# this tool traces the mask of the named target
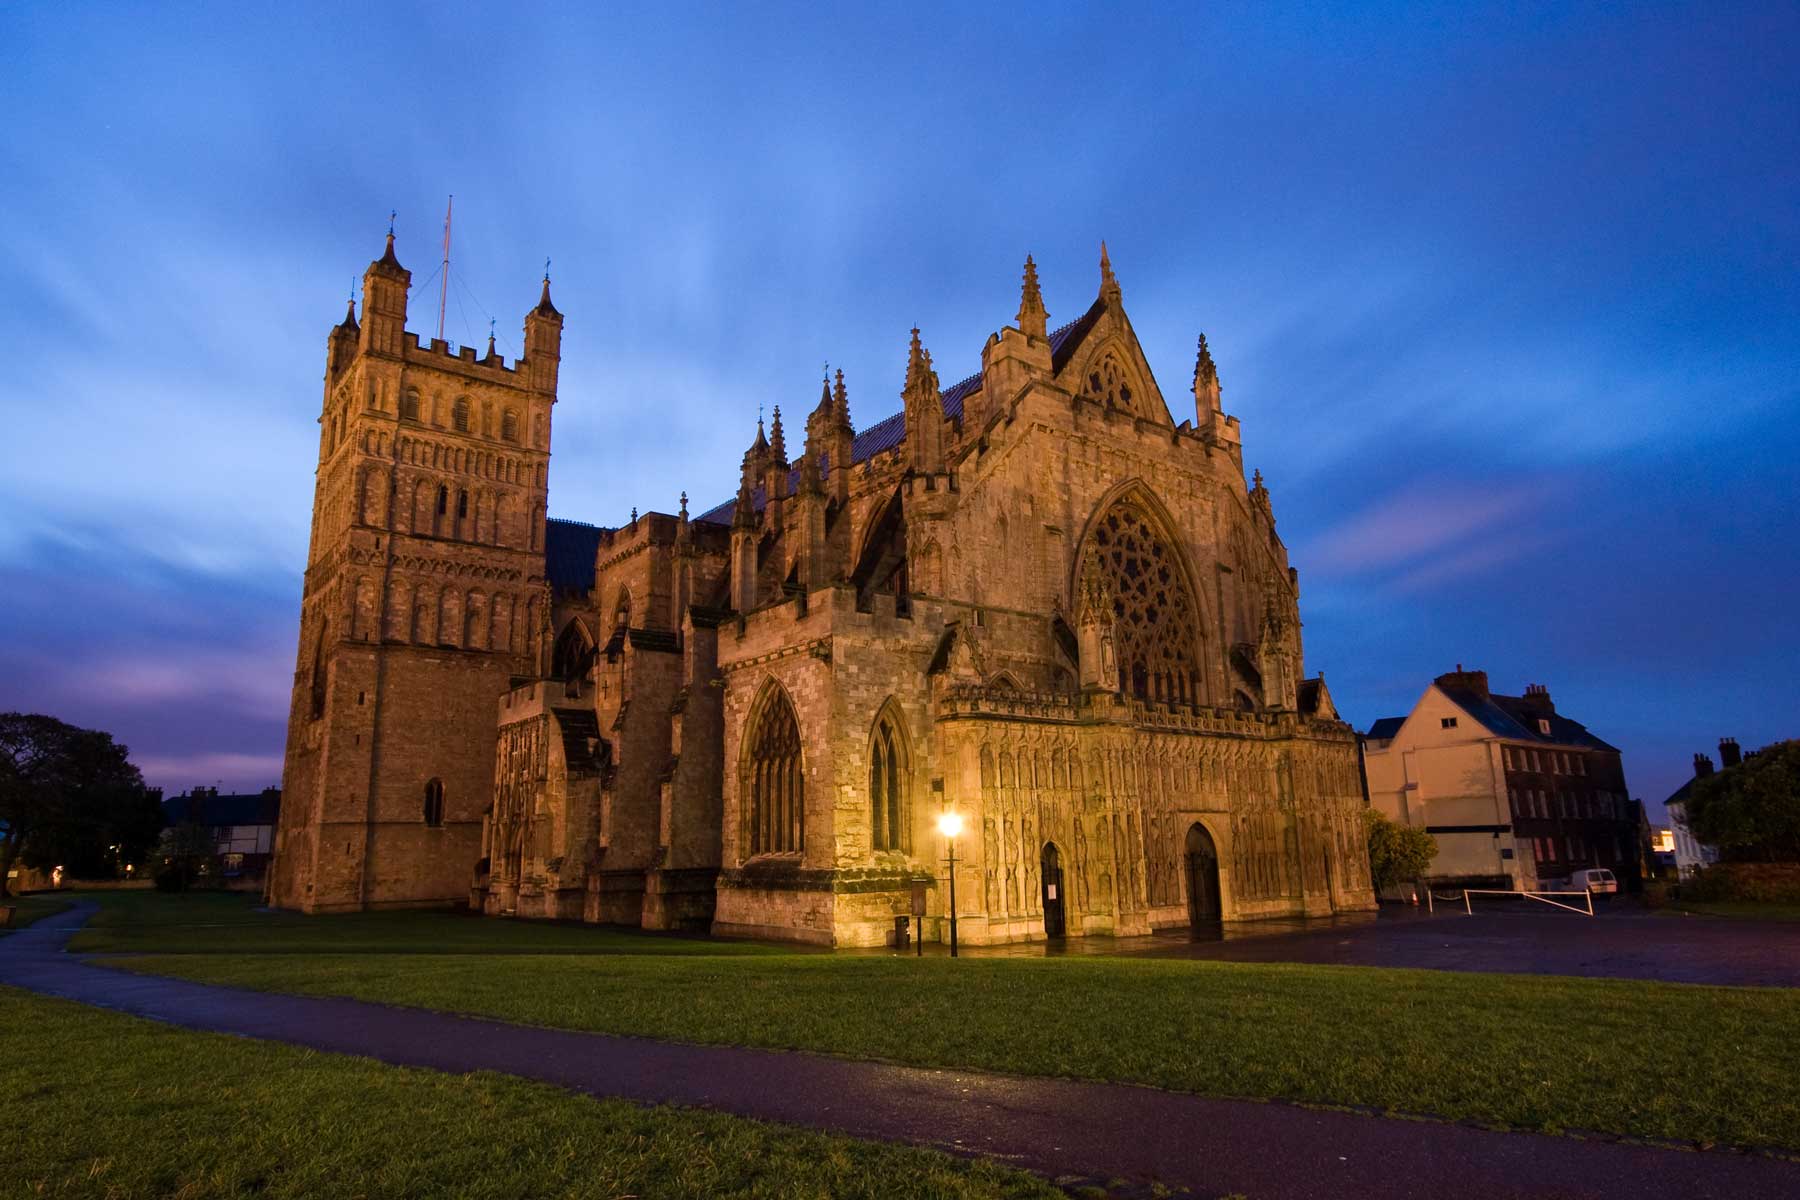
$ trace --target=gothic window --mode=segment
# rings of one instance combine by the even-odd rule
[[[417,390],[409,388],[402,394],[400,404],[400,416],[402,420],[418,421],[420,417],[420,399]]]
[[[871,848],[877,851],[897,851],[906,849],[907,765],[902,739],[891,714],[884,713],[876,725],[871,745],[870,772],[871,824]]]
[[[632,599],[629,589],[621,587],[616,601],[614,613],[614,625],[615,629],[629,628],[632,614]]]
[[[1122,685],[1140,701],[1197,704],[1201,691],[1198,609],[1191,594],[1176,551],[1162,536],[1156,523],[1140,503],[1128,497],[1117,501],[1094,527],[1087,553],[1097,561],[1112,601],[1114,617],[1114,644]]]
[[[439,515],[446,515],[448,504],[448,492],[447,487],[440,485],[437,490],[436,507],[436,513]]]
[[[469,432],[470,426],[470,403],[466,397],[459,397],[455,402],[453,409],[453,420],[454,428],[459,432]]]
[[[459,520],[468,518],[469,513],[468,493],[465,491],[459,491],[458,495],[457,510],[457,517]]]
[[[798,853],[803,847],[803,784],[799,734],[796,716],[785,693],[773,688],[755,721],[749,741],[750,854]]]
[[[424,795],[423,818],[426,825],[432,827],[442,826],[444,816],[444,786],[442,780],[434,777],[426,785]]]
[[[501,435],[506,442],[518,442],[518,418],[516,412],[509,408],[503,412],[501,427]]]
[[[1133,392],[1129,382],[1130,376],[1118,359],[1109,352],[1089,374],[1087,391],[1088,397],[1110,409],[1119,409],[1132,413],[1136,412],[1133,402]]]
[[[582,626],[577,620],[571,620],[558,638],[553,650],[552,676],[564,683],[566,694],[571,697],[579,697],[582,682],[595,661],[595,651]]]

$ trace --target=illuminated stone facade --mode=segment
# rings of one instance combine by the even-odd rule
[[[314,795],[283,834],[308,865],[279,871],[278,901],[308,907],[468,899],[487,911],[858,945],[882,944],[923,883],[926,937],[944,935],[942,810],[963,814],[957,882],[960,938],[971,943],[1142,932],[1192,923],[1370,908],[1355,737],[1302,666],[1298,592],[1261,478],[1245,480],[1237,419],[1223,414],[1217,373],[1203,338],[1193,373],[1194,419],[1176,422],[1141,351],[1104,254],[1100,295],[1079,319],[1052,332],[1030,261],[1015,323],[987,340],[977,374],[944,389],[915,330],[898,413],[857,432],[843,375],[826,381],[791,454],[779,409],[745,454],[735,500],[698,515],[648,513],[612,529],[541,518],[555,377],[548,293],[527,324],[527,357],[513,369],[418,348],[410,335],[393,361],[334,337],[319,507],[292,721],[288,789]],[[334,379],[381,373],[455,406],[472,370],[518,383],[490,406],[518,413],[527,486],[496,501],[530,528],[475,542],[381,524],[338,498],[356,469],[332,458]],[[487,641],[420,644],[396,626],[374,637],[344,552],[366,542],[371,555],[476,558],[498,586],[458,610],[482,612]],[[427,419],[384,408],[352,381],[349,423],[365,422],[379,460]],[[511,455],[450,423],[428,438],[462,453]],[[317,760],[347,737],[376,764],[327,774]],[[320,706],[311,665],[327,663]]]

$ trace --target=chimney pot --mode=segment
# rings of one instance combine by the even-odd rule
[[[1740,765],[1742,758],[1740,747],[1734,738],[1722,738],[1718,745],[1721,768],[1730,768]]]
[[[1697,752],[1694,756],[1694,773],[1696,778],[1704,778],[1713,774],[1714,768],[1710,757]]]

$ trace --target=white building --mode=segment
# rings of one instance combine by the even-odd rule
[[[1438,852],[1426,876],[1430,882],[1527,890],[1585,867],[1608,867],[1625,882],[1639,876],[1638,806],[1627,794],[1619,752],[1572,719],[1557,713],[1546,687],[1531,684],[1520,697],[1491,693],[1485,672],[1457,668],[1428,686],[1409,715],[1378,720],[1363,738],[1364,773],[1371,805],[1392,819],[1428,830],[1438,842]]]
[[[1687,827],[1685,806],[1688,795],[1696,782],[1714,774],[1714,765],[1710,756],[1697,752],[1694,756],[1694,776],[1665,801],[1674,836],[1676,865],[1679,877],[1686,878],[1700,868],[1718,862],[1717,848],[1697,841]],[[1741,751],[1735,739],[1727,738],[1719,741],[1720,763],[1728,769],[1741,763]]]

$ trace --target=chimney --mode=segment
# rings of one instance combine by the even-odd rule
[[[1541,684],[1527,684],[1523,698],[1527,706],[1546,715],[1553,715],[1555,711],[1554,705],[1546,686]]]
[[[1464,689],[1475,692],[1484,700],[1490,696],[1488,678],[1484,670],[1465,671],[1459,662],[1455,671],[1438,676],[1434,682],[1440,687]]]
[[[1714,772],[1714,766],[1710,757],[1697,752],[1694,756],[1694,774],[1696,779],[1711,776]]]
[[[1718,744],[1721,768],[1728,769],[1740,765],[1742,757],[1739,745],[1734,738],[1722,738]]]

